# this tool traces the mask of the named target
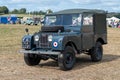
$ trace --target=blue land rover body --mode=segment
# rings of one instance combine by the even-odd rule
[[[103,51],[102,45],[105,44],[107,44],[107,37],[106,18],[106,12],[101,10],[97,10],[79,9],[68,9],[70,10],[65,10],[50,14],[47,14],[45,17],[44,21],[44,25],[42,26],[40,31],[32,35],[25,35],[22,39],[22,46],[23,50],[19,51],[23,53],[24,53],[24,59],[27,65],[31,66],[39,64],[40,60],[46,60],[50,58],[54,59],[54,60],[58,61],[58,66],[59,64],[60,69],[64,70],[68,70],[72,69],[74,65],[76,60],[75,56],[76,54],[85,53],[89,54],[91,56],[91,60],[94,61],[99,61],[102,59]]]

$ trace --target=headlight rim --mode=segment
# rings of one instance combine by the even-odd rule
[[[35,41],[39,41],[39,35],[35,35],[34,38]]]
[[[51,35],[48,36],[48,41],[51,42],[52,42],[53,36]]]

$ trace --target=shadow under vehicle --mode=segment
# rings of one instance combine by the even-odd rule
[[[98,10],[80,9],[67,9],[69,10],[65,10],[46,15],[44,21],[44,25],[42,26],[40,31],[32,35],[25,35],[22,40],[22,48],[24,49],[19,51],[22,53],[24,53],[24,61],[25,61],[27,65],[31,66],[39,64],[40,61],[43,60],[48,60],[49,58],[53,59],[57,61],[60,68],[60,69],[64,70],[68,70],[72,69],[76,61],[76,55],[79,54],[83,53],[87,54],[91,56],[91,60],[95,62],[103,60],[102,59],[103,53],[103,49],[102,45],[107,44],[107,36],[106,17],[106,12],[102,10]],[[28,29],[26,29],[26,32],[28,32]]]

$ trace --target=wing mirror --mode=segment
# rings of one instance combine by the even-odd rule
[[[29,29],[27,28],[26,27],[25,31],[29,36]]]

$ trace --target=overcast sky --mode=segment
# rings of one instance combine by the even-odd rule
[[[106,10],[110,12],[120,12],[120,0],[0,0],[0,6],[6,6],[11,10],[15,9],[26,8],[28,12],[29,11],[40,10],[44,10],[44,11],[48,9],[52,9],[53,11],[57,11],[65,9],[77,8],[88,9],[101,9]]]

